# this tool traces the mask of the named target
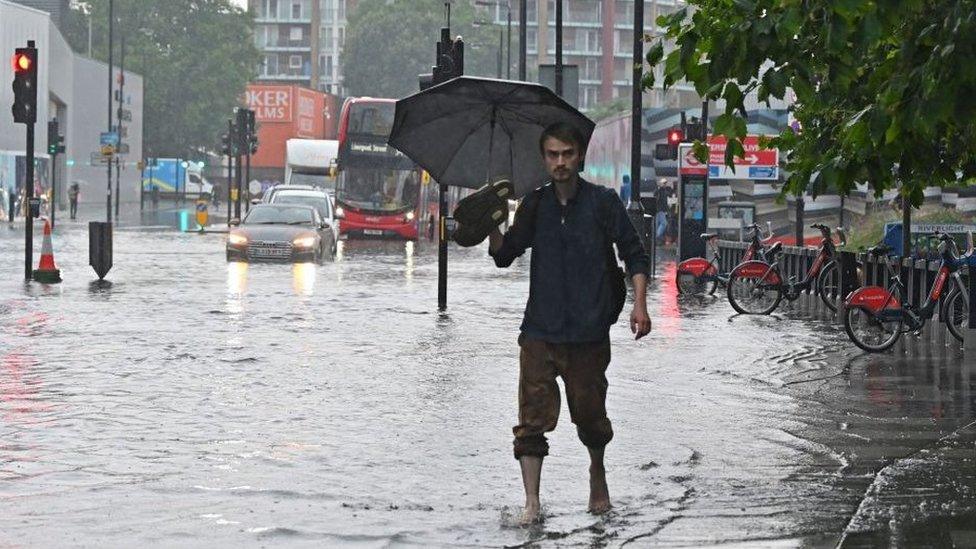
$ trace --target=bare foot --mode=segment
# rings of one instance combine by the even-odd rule
[[[593,514],[603,514],[610,510],[611,506],[606,478],[604,469],[590,467],[590,494],[588,511]]]
[[[527,501],[523,512],[519,520],[519,524],[522,526],[526,526],[540,522],[541,518],[540,511],[540,504],[538,500],[533,501]]]

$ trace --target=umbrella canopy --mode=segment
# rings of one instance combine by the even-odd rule
[[[440,183],[469,188],[479,188],[491,179],[508,178],[514,183],[516,196],[522,196],[545,182],[547,176],[539,149],[538,141],[544,128],[556,122],[566,122],[578,128],[584,137],[584,153],[594,128],[594,123],[546,87],[538,84],[473,77],[459,77],[398,101],[389,143],[426,170]]]

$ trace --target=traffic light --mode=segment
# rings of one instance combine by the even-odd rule
[[[421,91],[460,76],[464,75],[464,42],[460,36],[451,40],[449,28],[441,28],[441,41],[436,43],[436,65],[432,67],[432,72],[418,75],[419,86]]]
[[[676,146],[684,141],[684,132],[680,128],[674,127],[668,131],[668,144],[672,146]]]
[[[12,87],[14,94],[14,103],[12,107],[12,111],[15,123],[32,124],[36,122],[37,87],[37,49],[33,47],[16,48],[12,61],[14,76]]]
[[[221,154],[225,156],[229,156],[232,154],[231,149],[231,136],[227,133],[221,134]]]
[[[236,126],[235,139],[236,137],[235,150],[235,154],[241,154],[245,151],[249,150],[248,135],[248,109],[240,108],[235,109],[236,119],[235,128]]]
[[[251,109],[246,109],[247,129],[247,140],[248,150],[250,154],[255,154],[258,149],[258,138],[256,132],[256,122],[255,111]]]
[[[66,152],[63,143],[64,138],[59,133],[59,124],[56,118],[48,122],[48,152],[51,156]]]

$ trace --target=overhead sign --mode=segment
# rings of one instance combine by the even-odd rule
[[[116,132],[100,132],[100,144],[104,146],[109,145],[113,146],[119,144],[119,134]]]
[[[689,143],[684,143],[679,145],[678,150],[678,155],[679,165],[678,172],[680,176],[697,175],[703,176],[708,174],[708,166],[697,159],[693,152],[693,146]]]
[[[762,149],[759,144],[759,136],[754,135],[746,136],[742,142],[745,153],[744,157],[737,157],[733,159],[734,169],[725,165],[725,155],[727,143],[725,136],[719,135],[709,136],[709,154],[708,176],[713,179],[740,179],[775,180],[779,178],[778,149]]]

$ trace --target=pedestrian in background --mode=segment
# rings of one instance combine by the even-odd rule
[[[609,327],[617,320],[626,296],[626,287],[612,250],[614,242],[634,284],[635,302],[630,317],[631,329],[638,340],[652,330],[646,304],[646,287],[650,261],[619,197],[610,189],[595,185],[579,177],[584,141],[582,134],[572,125],[557,123],[545,129],[538,144],[551,182],[525,196],[516,212],[514,223],[503,235],[497,227],[489,234],[490,254],[498,267],[507,267],[531,246],[530,294],[520,330],[519,423],[514,428],[514,455],[520,464],[526,500],[522,523],[532,523],[540,518],[539,486],[543,460],[549,449],[545,434],[555,429],[560,409],[560,395],[556,377],[562,377],[572,420],[580,439],[590,452],[589,511],[598,515],[610,509],[603,451],[614,435],[605,408],[608,385],[605,373],[610,361]]]
[[[631,180],[629,174],[624,174],[622,178],[622,182],[620,190],[620,198],[624,205],[628,205],[630,201],[631,197]]]
[[[68,192],[69,202],[69,211],[71,220],[75,220],[77,215],[77,209],[80,192],[80,188],[78,182],[73,182],[69,188]]]

